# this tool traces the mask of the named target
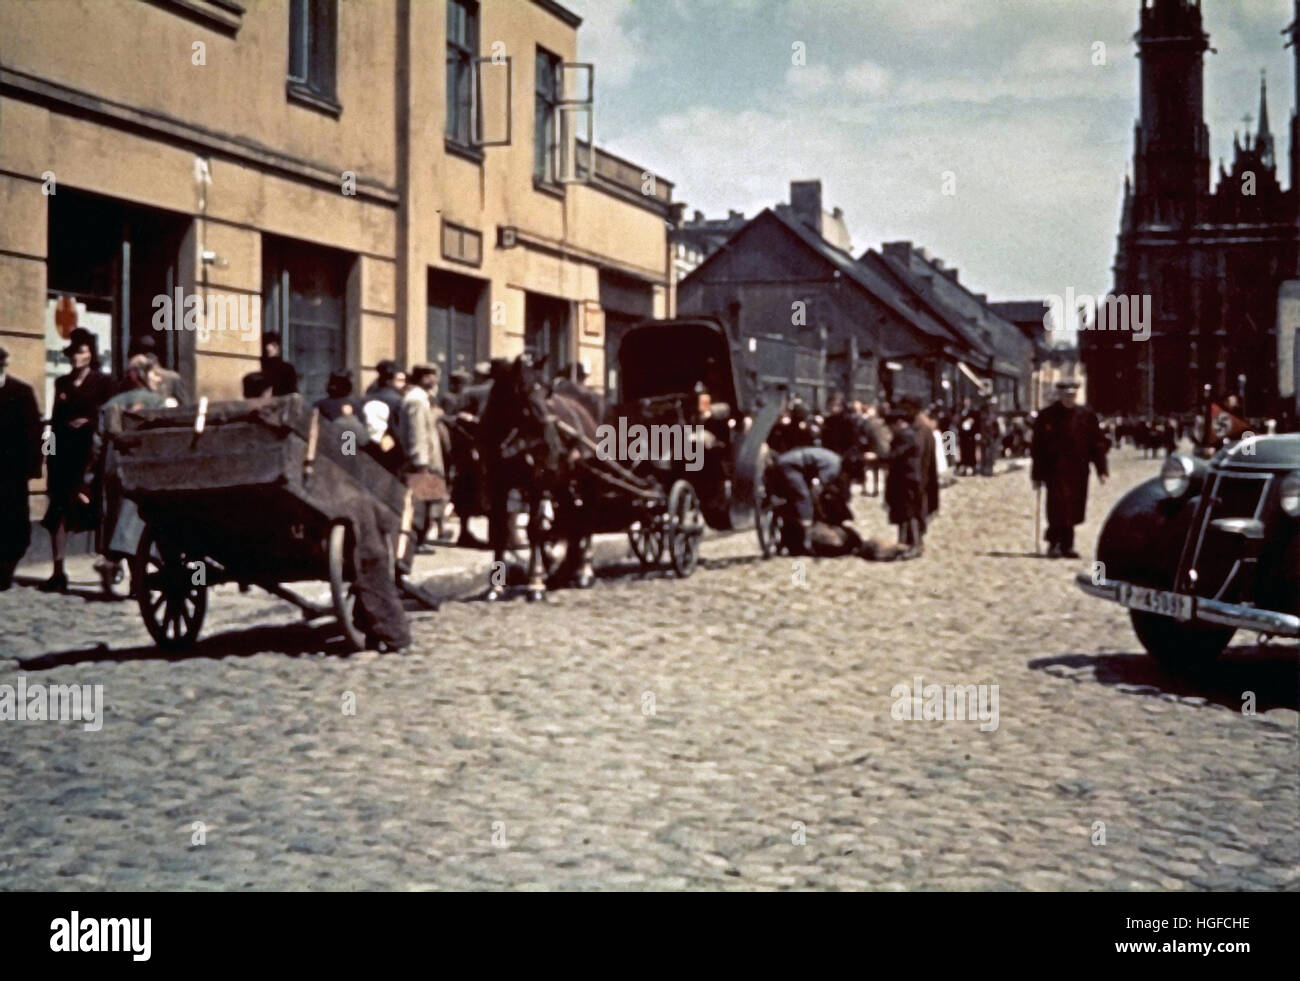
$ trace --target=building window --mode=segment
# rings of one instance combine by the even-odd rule
[[[534,179],[539,183],[552,184],[557,182],[555,163],[557,143],[557,109],[560,99],[560,93],[562,62],[560,57],[539,47],[536,54],[535,111],[535,129],[534,133],[535,151]]]
[[[479,4],[474,0],[449,0],[447,5],[446,118],[446,135],[448,139],[467,146],[471,144],[474,136],[473,113],[473,86],[476,54],[478,49],[479,19]]]
[[[289,90],[291,95],[320,108],[336,109],[337,0],[290,0],[289,49]]]

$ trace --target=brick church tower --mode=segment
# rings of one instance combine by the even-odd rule
[[[1242,392],[1250,415],[1274,414],[1279,407],[1277,306],[1279,284],[1296,274],[1295,192],[1284,192],[1278,182],[1276,152],[1268,119],[1266,82],[1261,81],[1258,129],[1236,137],[1231,168],[1220,162],[1215,189],[1210,184],[1209,134],[1204,121],[1203,64],[1209,45],[1199,0],[1142,0],[1137,44],[1140,63],[1140,117],[1136,126],[1132,182],[1126,180],[1112,291],[1115,296],[1151,297],[1151,334],[1147,341],[1137,341],[1129,330],[1083,331],[1079,342],[1090,380],[1090,397],[1098,411],[1145,415],[1194,412],[1201,409],[1206,384],[1215,399]]]

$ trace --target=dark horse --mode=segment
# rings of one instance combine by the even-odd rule
[[[479,426],[478,444],[484,460],[489,502],[490,543],[495,556],[487,600],[501,599],[506,584],[505,557],[515,530],[511,525],[508,507],[510,491],[517,490],[528,506],[528,544],[527,596],[530,601],[543,599],[547,586],[573,581],[584,588],[593,582],[590,553],[590,534],[583,528],[583,474],[578,464],[583,452],[578,439],[561,431],[561,423],[591,441],[596,439],[596,422],[585,406],[571,394],[553,392],[544,382],[543,367],[524,355],[511,362],[494,361],[491,386]],[[562,558],[555,553],[560,546],[565,550]]]

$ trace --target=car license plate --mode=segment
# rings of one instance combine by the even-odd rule
[[[1117,588],[1117,598],[1119,603],[1128,608],[1171,617],[1183,621],[1192,619],[1194,598],[1190,595],[1159,590],[1121,582]]]

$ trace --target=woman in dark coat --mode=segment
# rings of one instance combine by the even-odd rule
[[[112,394],[111,379],[100,370],[96,336],[83,328],[75,328],[64,353],[72,365],[72,371],[56,380],[51,422],[53,445],[47,458],[48,508],[42,523],[50,534],[54,573],[39,589],[49,592],[65,592],[68,582],[64,568],[67,533],[97,528],[97,514],[92,487],[87,486],[84,479],[93,452],[100,408]]]

